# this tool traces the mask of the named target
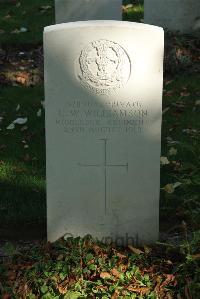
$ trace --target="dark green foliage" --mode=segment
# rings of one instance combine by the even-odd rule
[[[0,28],[2,32],[0,32],[0,39],[2,44],[9,45],[18,45],[22,44],[31,45],[37,44],[42,42],[43,27],[50,25],[54,23],[54,0],[22,0],[18,1],[6,0],[0,0]],[[27,29],[27,32],[20,32],[21,27]]]
[[[3,294],[12,295],[7,298],[60,298],[64,299],[71,298],[117,298],[154,299],[158,298],[162,299],[167,298],[185,298],[186,294],[190,294],[191,298],[197,298],[199,290],[199,284],[200,272],[199,270],[200,262],[198,251],[200,244],[200,234],[196,233],[192,238],[190,242],[185,238],[181,245],[177,246],[162,244],[152,247],[145,247],[141,250],[131,247],[124,249],[120,249],[113,246],[106,246],[94,240],[89,236],[82,238],[74,238],[62,239],[52,244],[48,243],[35,247],[24,252],[13,253],[5,263],[0,265],[1,292]],[[178,260],[175,256],[179,256]]]

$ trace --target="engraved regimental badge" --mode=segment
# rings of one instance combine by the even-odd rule
[[[120,88],[125,86],[125,85],[129,79],[131,71],[131,65],[130,60],[126,52],[121,46],[114,42],[108,40],[100,39],[101,40],[94,41],[88,44],[82,51],[79,57],[77,68],[78,66],[77,74],[80,81],[83,86],[89,89],[93,92],[97,94],[107,94]]]

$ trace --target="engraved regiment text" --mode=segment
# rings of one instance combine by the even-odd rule
[[[140,135],[145,127],[148,125],[148,112],[146,108],[142,104],[140,101],[111,101],[107,103],[107,107],[103,106],[98,103],[91,101],[73,100],[66,103],[64,107],[62,107],[57,111],[56,116],[56,125],[64,130],[65,133],[78,134],[82,134],[87,133],[91,134],[104,133],[108,134],[111,133],[120,133],[127,134]]]

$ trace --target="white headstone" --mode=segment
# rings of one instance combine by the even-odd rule
[[[61,23],[77,21],[98,20],[122,20],[122,4],[121,0],[64,0],[55,0],[55,13],[56,23]]]
[[[169,30],[174,31],[179,31],[183,33],[192,33],[200,29],[198,26],[200,17],[200,0],[144,0],[144,22],[150,24],[161,26]]]
[[[47,208],[48,238],[51,242],[66,234],[77,236],[82,236],[89,234],[104,242],[114,241],[118,244],[137,243],[149,243],[157,240],[159,228],[160,153],[162,85],[163,77],[163,30],[158,27],[136,23],[113,21],[89,21],[57,25],[46,27],[44,33],[46,120],[47,187]]]

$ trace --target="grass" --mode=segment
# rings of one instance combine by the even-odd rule
[[[144,14],[144,6],[143,1],[139,0],[138,0],[131,6],[126,6],[128,7],[124,9],[123,14],[123,20],[128,21],[142,22]],[[131,1],[124,1],[124,5],[129,5]]]
[[[0,0],[0,36],[2,45],[10,46],[17,46],[22,44],[27,45],[35,45],[42,42],[43,28],[54,23],[54,0],[22,0],[18,1],[6,0]],[[21,32],[20,29],[22,28],[26,28],[28,32]]]
[[[45,212],[46,208],[45,195],[45,151],[44,128],[44,113],[41,103],[44,99],[43,87],[38,85],[34,87],[4,87],[0,93],[0,109],[2,118],[0,148],[1,159],[0,168],[0,183],[3,196],[1,200],[0,211],[1,215],[0,222],[1,227],[18,224],[45,224]],[[168,81],[164,89],[163,109],[169,109],[163,116],[162,139],[162,156],[168,158],[169,164],[161,166],[161,228],[165,229],[168,217],[175,223],[179,223],[183,220],[188,221],[193,227],[198,228],[198,219],[200,214],[198,197],[199,187],[199,106],[194,106],[199,97],[200,76],[196,74],[189,77],[183,74]],[[33,47],[42,42],[42,28],[53,22],[53,1],[46,0],[28,1],[22,0],[19,5],[19,1],[1,1],[0,19],[0,28],[5,30],[6,34],[1,34],[3,44],[8,48],[13,44],[22,48],[29,44]],[[138,20],[143,17],[143,2],[139,0],[136,4],[129,6],[124,14],[124,19]],[[12,121],[20,117],[28,117],[27,129],[21,130],[23,126],[18,124],[14,130],[6,129]],[[7,34],[20,27],[27,27],[29,31],[24,33]],[[169,137],[173,141],[179,141],[174,145],[169,145]],[[177,151],[176,155],[169,154],[172,147]],[[173,183],[182,183],[173,191]],[[43,114],[38,118],[37,113],[40,108]],[[131,1],[124,1],[125,6]],[[18,104],[21,108],[16,111]]]
[[[0,34],[1,44],[5,47],[13,46],[17,47],[23,44],[25,48],[26,47],[32,45],[42,44],[43,28],[46,26],[51,25],[55,23],[54,10],[55,12],[54,4],[54,0],[23,0],[19,1],[11,0],[0,0]],[[143,17],[143,2],[139,0],[134,6],[127,9],[123,14],[123,19],[129,21],[140,21]],[[124,1],[124,5],[130,3],[130,1]],[[27,29],[27,31],[23,33],[23,28]]]
[[[162,223],[168,223],[170,227],[173,222],[184,220],[190,223],[193,229],[199,227],[200,207],[199,201],[200,183],[200,111],[200,107],[196,104],[200,98],[199,96],[200,76],[198,75],[194,75],[189,78],[186,76],[179,76],[173,79],[172,82],[167,84],[164,91],[163,105],[163,109],[170,109],[163,115],[162,136],[162,156],[168,157],[169,164],[161,167],[161,187],[178,182],[181,183],[180,187],[171,193],[161,190],[161,207]],[[173,155],[173,150],[170,153],[170,149],[175,149],[178,153]],[[170,219],[170,218],[174,220],[172,222],[166,221]]]
[[[0,187],[2,194],[0,209],[1,213],[0,222],[1,228],[10,225],[14,227],[16,223],[19,225],[24,223],[31,224],[44,223],[45,217],[45,152],[44,129],[44,111],[41,103],[43,100],[43,86],[29,88],[19,87],[11,87],[3,88],[0,92],[0,108],[2,120],[1,124],[0,153],[1,157],[0,166]],[[6,129],[15,119],[28,117],[27,123],[23,125],[16,125],[15,129],[11,130]],[[37,117],[37,112],[41,109],[42,113],[41,117]]]
[[[0,92],[0,116],[2,120],[0,124],[1,131],[0,142],[0,184],[2,195],[0,209],[0,225],[2,229],[19,225],[37,225],[42,224],[45,226],[46,209],[45,192],[45,151],[44,128],[44,112],[40,102],[44,100],[43,90],[43,86],[28,87],[20,87],[10,86],[3,88]],[[22,50],[28,47],[36,47],[42,43],[42,37],[43,27],[54,23],[54,0],[23,0],[19,1],[7,0],[1,0],[0,5],[0,34],[2,47],[7,49],[12,48],[19,48]],[[141,16],[142,10],[141,1],[137,1],[139,2],[124,13],[124,19],[138,20]],[[13,121],[20,117],[29,119],[25,126],[20,125],[16,125],[15,129],[11,130],[6,129]],[[42,116],[37,118],[37,111],[42,108]],[[20,32],[20,28],[26,28],[28,32]],[[17,105],[20,105],[20,109],[16,111]],[[124,1],[125,6],[130,1]],[[27,129],[23,130],[26,125]],[[24,63],[22,59],[20,63]],[[10,63],[12,66],[12,59]]]
[[[43,90],[43,86],[29,87],[11,87],[3,88],[0,93],[0,108],[2,120],[1,125],[1,137],[0,146],[1,150],[0,177],[0,183],[3,196],[1,200],[1,217],[0,223],[2,227],[10,225],[14,226],[15,223],[30,224],[45,223],[45,209],[46,205],[45,194],[45,158],[44,119],[44,111],[41,103],[44,99]],[[161,228],[166,229],[166,223],[170,225],[179,223],[183,220],[188,222],[197,229],[199,225],[200,208],[198,199],[200,183],[199,168],[200,170],[199,135],[199,125],[200,109],[195,104],[199,97],[198,93],[200,82],[200,75],[196,75],[189,77],[183,76],[175,78],[165,86],[163,105],[163,109],[170,108],[163,116],[162,138],[162,156],[168,157],[170,164],[162,166],[161,171],[161,189],[168,185],[178,182],[182,183],[173,193],[169,193],[162,189],[161,194]],[[13,121],[20,117],[24,118],[27,117],[29,121],[24,125],[16,125],[15,129],[9,131],[7,128]],[[172,155],[169,154],[171,148],[177,149],[177,155]],[[168,137],[179,143],[170,145],[167,138]],[[37,112],[41,109],[42,113],[41,117],[37,117]],[[16,109],[19,104],[21,106],[17,112]],[[26,125],[27,129],[20,131]],[[172,222],[165,221],[170,218]]]

